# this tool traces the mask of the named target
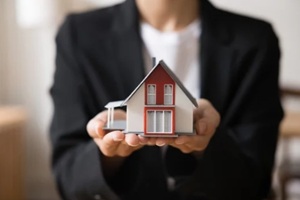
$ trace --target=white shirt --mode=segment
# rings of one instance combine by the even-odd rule
[[[149,24],[141,21],[141,35],[144,45],[144,56],[146,71],[149,72],[153,65],[152,61],[152,57],[155,57],[157,61],[164,60],[168,67],[172,70],[187,89],[193,96],[195,98],[200,98],[200,72],[199,43],[201,31],[200,23],[199,18],[190,24],[184,29],[180,31],[176,32],[162,32],[156,29]]]
[[[169,68],[173,71],[182,83],[193,96],[195,98],[200,98],[200,72],[199,43],[201,30],[200,29],[200,23],[199,19],[197,19],[181,31],[177,32],[162,32],[156,29],[149,24],[141,21],[141,35],[144,45],[144,57],[146,72],[148,73],[151,69],[153,67],[152,58],[155,57],[157,61],[162,60],[166,63]],[[175,181],[172,177],[167,177],[168,186],[170,190],[174,189]],[[163,146],[162,151],[162,155],[164,156],[167,148]]]

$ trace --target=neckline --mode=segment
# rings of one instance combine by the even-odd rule
[[[143,38],[150,38],[151,42],[158,43],[162,41],[165,43],[176,44],[184,42],[188,39],[192,37],[200,38],[199,37],[199,36],[201,32],[200,19],[197,18],[197,19],[192,22],[187,26],[183,29],[179,31],[161,31],[153,27],[153,26],[146,22],[142,21],[140,23],[141,33]]]

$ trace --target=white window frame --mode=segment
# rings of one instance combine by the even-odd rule
[[[171,84],[165,84],[164,87],[164,105],[173,105],[173,85]]]
[[[173,111],[171,110],[147,110],[147,133],[163,133],[172,134],[172,130],[173,124],[172,117]],[[162,123],[160,126],[158,125],[159,121],[157,121],[157,117],[160,115],[157,113],[162,113],[162,120],[161,118]],[[166,124],[166,113],[169,113],[168,118],[169,116],[169,122],[168,120],[169,125]],[[153,115],[151,116],[150,117],[150,112]],[[149,119],[152,117],[153,117],[153,119]],[[169,130],[166,129],[168,128]],[[151,125],[150,123],[151,121]]]
[[[156,103],[156,85],[154,84],[148,84],[147,87],[147,104],[150,105],[155,105]],[[155,88],[154,89],[153,91],[151,87]]]

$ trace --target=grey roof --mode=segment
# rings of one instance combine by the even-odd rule
[[[120,100],[122,101],[116,101],[110,102],[104,106],[106,107],[104,108],[108,108],[121,107],[123,104],[124,100]]]
[[[189,99],[194,105],[196,108],[198,105],[198,104],[196,100],[191,94],[184,86],[177,76],[175,75],[165,63],[163,60],[160,60],[160,61],[157,65],[153,67],[149,73],[147,75],[135,89],[123,102],[121,106],[127,105],[126,104],[129,100],[136,92],[147,79],[160,64],[163,68],[168,74],[176,83],[182,90]]]

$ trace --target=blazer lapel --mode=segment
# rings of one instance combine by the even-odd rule
[[[141,81],[145,75],[143,56],[142,42],[139,31],[139,23],[138,12],[134,0],[126,0],[120,8],[120,13],[116,17],[113,27],[113,45],[115,61],[124,79],[123,83],[123,87],[126,95],[129,95]]]
[[[229,44],[231,37],[229,28],[219,16],[219,11],[215,8],[206,0],[201,0],[202,26],[202,33],[200,43],[201,51],[200,49],[201,67],[201,97],[210,100],[217,110],[222,114],[228,102],[228,97],[230,85],[231,66],[233,61],[234,56],[234,52]]]

